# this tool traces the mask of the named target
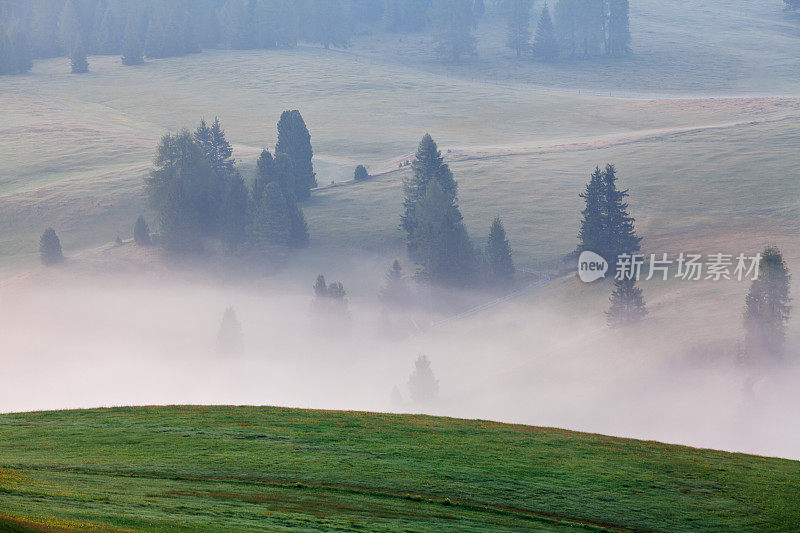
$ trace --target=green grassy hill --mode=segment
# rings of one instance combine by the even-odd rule
[[[789,531],[800,522],[799,462],[697,449],[544,428],[422,416],[303,410],[267,407],[184,407],[178,406],[47,412],[0,415],[0,529],[23,531],[105,530],[118,531],[262,529],[266,530],[461,531],[511,530],[560,531]]]

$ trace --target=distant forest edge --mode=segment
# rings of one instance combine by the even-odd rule
[[[153,0],[0,0],[0,74],[16,74],[29,72],[33,59],[69,56],[75,73],[86,72],[85,54],[122,56],[123,65],[135,65],[147,58],[163,58],[198,53],[203,49],[259,49],[292,48],[303,42],[329,47],[348,47],[353,36],[368,34],[375,28],[394,33],[433,32],[434,51],[442,61],[453,62],[477,54],[474,32],[479,20],[488,13],[506,20],[506,44],[518,57],[529,56],[544,60],[566,57],[618,56],[628,53],[631,40],[628,0],[555,0],[543,3],[530,0]]]

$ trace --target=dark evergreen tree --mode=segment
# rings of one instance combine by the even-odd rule
[[[488,263],[488,280],[491,285],[503,287],[512,285],[516,271],[513,263],[510,245],[500,218],[496,217],[493,222],[491,227],[486,250]]]
[[[268,254],[282,253],[288,248],[291,228],[291,221],[286,200],[279,186],[272,181],[265,187],[263,196],[258,204],[254,208],[251,222],[247,229],[250,249],[257,253]]]
[[[628,0],[608,0],[608,22],[606,50],[607,54],[613,56],[620,56],[629,52],[630,48],[631,38],[629,16],[629,4]]]
[[[408,381],[409,390],[411,398],[414,402],[421,403],[429,402],[437,397],[439,388],[438,383],[432,371],[430,361],[427,356],[420,353],[415,363],[415,368]]]
[[[538,24],[536,33],[532,47],[532,53],[535,58],[550,61],[558,58],[558,43],[556,38],[555,31],[547,3],[545,3]]]
[[[605,225],[606,224],[603,173],[597,166],[584,192],[578,196],[584,199],[585,205],[584,209],[581,213],[583,217],[578,236],[579,241],[578,252],[591,251],[602,255],[606,252],[607,246],[605,239],[606,232]]]
[[[292,193],[287,193],[286,195],[290,226],[289,239],[289,246],[292,248],[303,248],[308,246],[310,238],[307,223],[301,207]]]
[[[521,57],[523,51],[528,49],[531,37],[530,24],[532,4],[532,0],[507,0],[505,5],[507,21],[507,39],[506,44],[515,54],[518,59]]]
[[[440,58],[447,62],[457,62],[464,56],[471,56],[476,55],[476,38],[471,34],[475,23],[471,2],[467,0],[433,0],[430,17],[436,28],[435,51]]]
[[[744,316],[744,324],[746,332],[745,350],[748,356],[755,359],[767,356],[780,357],[784,352],[785,346],[786,324],[789,320],[791,308],[789,304],[790,275],[782,255],[778,248],[771,246],[765,249],[761,256],[757,279],[752,282],[746,301]]]
[[[228,307],[224,312],[217,338],[217,352],[224,355],[237,355],[243,353],[244,349],[244,338],[241,324],[238,319],[236,312],[232,307]]]
[[[275,183],[280,187],[286,200],[290,223],[289,245],[293,248],[301,248],[308,245],[309,239],[307,224],[303,212],[294,195],[294,178],[290,160],[286,154],[278,153],[274,159],[268,150],[263,150],[257,162],[256,176],[253,185],[252,195],[254,203],[258,203],[263,195],[266,186],[270,183]]]
[[[178,252],[187,252],[200,249],[202,237],[206,234],[204,230],[207,226],[202,219],[207,216],[209,209],[209,191],[214,189],[216,181],[215,173],[207,157],[188,130],[184,130],[174,135],[165,135],[160,141],[154,161],[155,166],[146,180],[147,192],[151,206],[158,215],[161,236],[160,240],[166,249]]]
[[[151,238],[149,228],[143,216],[141,214],[137,219],[134,226],[133,234],[134,238],[134,242],[138,245],[143,246],[147,246],[151,244]]]
[[[246,235],[248,200],[248,190],[240,174],[236,173],[227,180],[221,209],[220,226],[220,238],[226,250],[230,253],[237,251],[245,239]]]
[[[44,232],[40,239],[39,252],[40,250],[40,258],[43,265],[48,266],[62,262],[64,258],[59,238],[53,228],[47,228]]]
[[[316,280],[314,287],[314,293],[316,299],[323,298],[327,298],[327,284],[325,279],[323,275],[319,274]]]
[[[235,167],[235,162],[232,156],[232,147],[226,138],[225,133],[216,117],[210,128],[203,119],[194,134],[195,140],[209,162],[214,171],[215,179],[205,194],[205,212],[201,213],[201,221],[205,232],[211,234],[216,233],[219,228],[226,191],[230,190],[230,185],[232,181],[241,179]]]
[[[405,278],[399,261],[395,260],[385,275],[385,283],[379,293],[379,299],[386,306],[394,308],[402,308],[408,305],[411,300],[411,292],[407,281]]]
[[[122,48],[122,64],[128,66],[138,65],[143,63],[143,49],[132,20],[129,20],[126,25],[124,38]]]
[[[409,238],[409,253],[414,257],[414,248],[410,238],[414,228],[414,211],[417,205],[424,196],[430,181],[436,181],[449,198],[455,203],[457,199],[457,184],[449,167],[444,161],[440,151],[431,136],[426,133],[419,144],[415,157],[412,163],[412,176],[405,178],[403,184],[404,197],[403,208],[403,213],[401,217],[401,226],[406,232]]]
[[[369,178],[370,176],[365,166],[363,165],[359,165],[355,167],[354,176],[354,180],[361,181]]]
[[[70,57],[71,72],[74,74],[83,73],[87,73],[89,69],[86,53],[81,38],[79,36],[76,41]]]
[[[278,139],[275,149],[276,155],[282,153],[287,155],[291,164],[295,198],[301,201],[309,197],[311,189],[318,186],[312,164],[313,150],[310,141],[311,137],[304,121],[299,111],[295,110],[290,110],[282,112],[278,125]]]
[[[641,289],[636,284],[636,280],[625,278],[623,279],[615,279],[614,286],[610,300],[611,304],[609,309],[606,313],[608,326],[616,328],[631,325],[640,322],[646,316],[647,312]]]
[[[427,188],[426,193],[414,209],[411,234],[409,244],[414,251],[415,260],[422,266],[421,274],[424,279],[437,284],[455,286],[466,286],[474,280],[476,263],[475,250],[464,226],[461,214],[452,197],[443,191],[438,181],[432,179]]]

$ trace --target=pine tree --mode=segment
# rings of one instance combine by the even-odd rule
[[[547,3],[545,3],[538,24],[532,48],[534,58],[550,61],[558,58],[558,43],[556,38],[555,31]]]
[[[94,49],[97,54],[106,55],[110,55],[118,53],[120,48],[119,35],[119,28],[110,7],[107,7],[104,11],[99,27],[96,31],[95,44]],[[99,9],[102,4],[97,4]]]
[[[278,182],[275,167],[275,161],[269,150],[263,149],[257,161],[255,178],[253,182],[252,195],[254,201],[258,202],[263,195],[264,190],[267,184],[271,182]]]
[[[308,246],[310,238],[307,223],[300,205],[295,198],[293,194],[289,193],[286,196],[290,225],[289,240],[289,246],[296,249]]]
[[[786,328],[791,312],[789,293],[791,277],[782,255],[778,248],[770,246],[761,255],[757,279],[752,282],[746,301],[744,316],[744,324],[746,332],[745,350],[748,356],[755,358],[766,356],[780,356],[784,353]]]
[[[475,250],[464,225],[460,211],[450,196],[444,192],[437,180],[432,180],[429,184],[425,195],[415,208],[412,223],[413,228],[409,243],[414,252],[415,260],[422,266],[421,277],[437,284],[453,286],[466,286],[474,280],[475,272]]]
[[[59,238],[53,228],[47,228],[44,232],[40,239],[40,245],[39,247],[41,263],[46,266],[50,266],[62,262],[64,258]]]
[[[307,246],[309,241],[308,227],[301,207],[294,196],[294,178],[290,160],[286,154],[278,153],[274,159],[268,150],[263,150],[257,162],[256,174],[253,184],[252,196],[254,203],[258,203],[263,195],[266,186],[270,183],[275,183],[280,187],[286,200],[290,223],[289,245],[293,248],[301,248]]]
[[[361,181],[369,178],[370,176],[365,166],[363,165],[357,165],[354,171],[354,181]]]
[[[585,202],[585,208],[581,213],[583,217],[578,235],[579,241],[578,252],[591,251],[605,256],[607,246],[605,242],[605,218],[604,209],[605,208],[603,174],[597,166],[586,187],[585,192],[579,195]]]
[[[306,125],[299,111],[295,110],[287,110],[282,113],[278,125],[278,140],[275,148],[276,156],[279,152],[287,155],[291,164],[295,198],[301,201],[309,197],[311,189],[318,186],[312,164],[313,151],[310,140],[310,135]]]
[[[138,65],[143,63],[143,49],[134,26],[133,21],[129,19],[126,25],[124,38],[122,48],[122,64],[128,66]]]
[[[631,325],[640,322],[646,316],[647,312],[641,289],[636,284],[636,280],[624,278],[626,279],[615,279],[613,292],[610,299],[611,305],[609,309],[606,313],[607,317],[607,322],[610,327],[616,328]]]
[[[420,353],[415,363],[415,368],[409,379],[408,383],[410,395],[412,400],[418,403],[424,403],[433,400],[437,397],[439,388],[438,385],[438,380],[436,380],[432,371],[430,361],[427,356]]]
[[[472,34],[472,29],[475,23],[471,3],[466,0],[434,0],[430,13],[432,23],[437,28],[435,50],[438,56],[443,60],[449,62],[458,62],[462,56],[471,56],[476,55],[476,39]]]
[[[134,242],[138,245],[143,246],[147,246],[151,244],[151,240],[149,228],[143,216],[141,214],[137,219],[133,229]]]
[[[327,284],[325,279],[323,275],[319,274],[314,285],[314,290],[315,298],[320,299],[318,298],[323,298],[327,297]]]
[[[227,182],[221,209],[220,226],[220,238],[227,252],[232,253],[238,250],[246,237],[248,198],[248,192],[244,181],[239,174],[235,173]]]
[[[411,295],[409,287],[403,273],[399,260],[395,260],[385,275],[385,283],[379,293],[379,299],[385,305],[396,308],[402,308],[408,305],[411,300]]]
[[[628,214],[628,205],[625,201],[629,194],[627,189],[621,191],[616,188],[616,172],[613,165],[607,164],[603,175],[603,187],[605,223],[604,230],[605,253],[601,253],[614,267],[620,254],[632,254],[640,250],[640,238],[636,235],[634,227],[634,218]]]
[[[79,37],[75,40],[75,44],[70,57],[71,72],[74,74],[83,73],[88,73],[89,67],[85,50],[83,46],[82,39]]]
[[[65,54],[73,51],[75,47],[76,39],[82,35],[82,28],[80,22],[78,11],[75,4],[75,0],[67,0],[64,4],[58,23],[58,39],[60,47]]]
[[[510,245],[500,218],[496,217],[493,222],[491,227],[487,245],[488,267],[489,281],[491,285],[498,286],[507,286],[513,283],[515,272]]]
[[[608,24],[606,50],[607,54],[613,56],[620,56],[629,52],[631,39],[629,16],[629,4],[628,0],[608,0]]]
[[[224,355],[237,355],[243,353],[244,349],[244,340],[242,328],[235,311],[232,307],[228,307],[224,312],[217,338],[217,352]]]
[[[291,227],[291,223],[286,200],[279,186],[275,182],[267,184],[260,202],[255,206],[251,222],[247,229],[250,247],[255,252],[268,254],[281,253],[288,247]]]
[[[507,45],[511,50],[515,52],[517,59],[521,58],[522,52],[528,48],[531,37],[530,24],[532,4],[532,0],[507,0],[506,6],[507,26]]]
[[[414,211],[417,205],[425,194],[429,183],[433,180],[437,181],[442,189],[455,202],[457,198],[457,184],[449,167],[444,161],[440,151],[431,136],[427,132],[420,142],[414,159],[412,163],[412,176],[404,179],[403,183],[404,199],[403,206],[404,212],[401,217],[401,226],[406,232],[409,238],[409,253],[414,257],[414,250],[410,240],[414,227]]]

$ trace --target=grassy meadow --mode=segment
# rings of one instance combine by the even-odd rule
[[[327,531],[340,530],[391,531],[548,531],[648,531],[701,532],[789,530],[800,520],[797,505],[800,463],[543,428],[423,416],[299,410],[264,407],[145,407],[0,415],[0,526],[12,531],[100,530],[105,531],[191,531],[201,526],[213,530]]]

